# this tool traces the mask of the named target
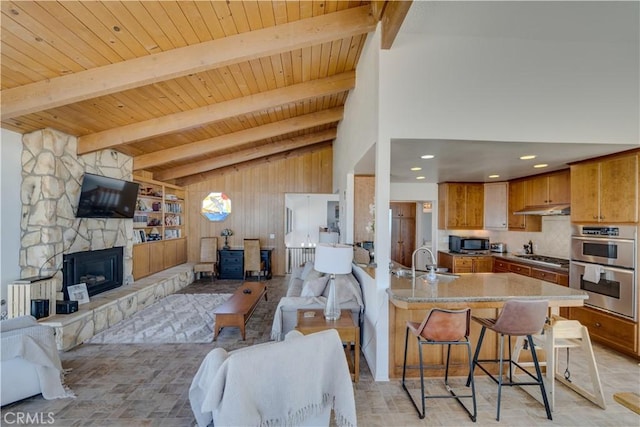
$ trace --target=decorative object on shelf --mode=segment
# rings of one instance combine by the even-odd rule
[[[226,228],[221,231],[221,237],[222,235],[225,239],[225,242],[223,248],[224,249],[230,249],[230,247],[228,243],[228,237],[232,235],[233,235],[233,231],[231,229],[227,228]]]
[[[335,274],[347,274],[352,272],[353,249],[351,245],[329,244],[317,244],[315,252],[315,258],[314,269],[317,271],[330,274],[329,289],[324,315],[326,320],[338,320],[340,317],[340,309],[338,301],[336,297],[335,278]]]
[[[203,199],[201,213],[210,221],[222,221],[227,218],[231,211],[231,201],[227,195],[223,193],[216,193],[212,192]]]
[[[153,227],[150,232],[147,236],[147,241],[156,241],[161,240],[161,237],[160,232],[157,227]]]

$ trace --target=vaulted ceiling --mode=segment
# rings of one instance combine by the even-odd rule
[[[333,141],[349,90],[355,86],[355,70],[366,36],[382,21],[382,48],[390,48],[412,2],[353,1],[1,1],[1,125],[22,134],[49,127],[78,137],[78,155],[109,148],[133,156],[134,172],[150,171],[155,179],[186,185],[217,174],[328,145]]]

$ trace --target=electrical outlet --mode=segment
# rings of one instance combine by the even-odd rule
[[[275,233],[274,235],[273,233],[269,235],[270,240],[271,239],[275,239]]]

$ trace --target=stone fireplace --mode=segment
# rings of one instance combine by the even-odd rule
[[[132,273],[133,222],[129,219],[76,218],[75,214],[83,176],[85,172],[131,181],[133,162],[131,157],[111,150],[104,150],[77,156],[77,138],[52,129],[45,129],[23,135],[21,200],[22,204],[20,264],[22,277],[39,276],[52,276],[58,294],[56,299],[63,299],[63,288],[65,281],[62,271],[67,256],[86,251],[100,251],[106,249],[120,247],[123,253],[119,276],[120,286]],[[81,283],[72,277],[73,284]]]
[[[64,295],[65,300],[69,300],[67,287],[73,285],[80,283],[85,283],[90,297],[94,296],[106,291],[122,286],[123,282],[123,247],[117,247],[108,249],[78,252],[64,255],[63,260],[63,286],[62,290]]]

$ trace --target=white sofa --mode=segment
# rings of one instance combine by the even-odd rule
[[[56,346],[53,328],[39,324],[33,316],[22,316],[0,322],[0,348],[1,406],[6,405],[41,393],[45,399],[65,398],[75,396],[62,383],[62,368]]]
[[[272,328],[271,339],[278,341],[283,339],[288,332],[294,329],[297,323],[297,309],[324,309],[329,289],[328,282],[330,277],[313,269],[313,263],[310,261],[302,266],[295,268],[292,273],[289,282],[286,296],[281,299],[274,314],[274,320]],[[341,309],[351,310],[354,319],[361,328],[364,317],[364,306],[361,286],[352,273],[345,275],[337,275],[335,280],[337,298]]]

